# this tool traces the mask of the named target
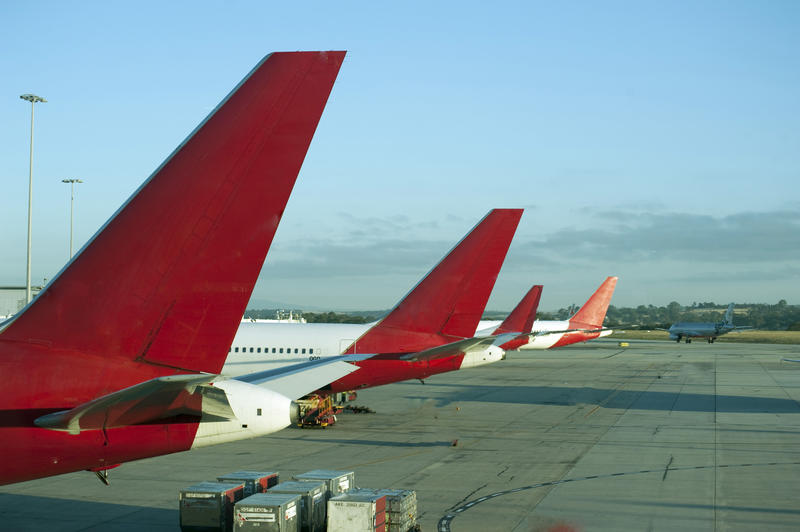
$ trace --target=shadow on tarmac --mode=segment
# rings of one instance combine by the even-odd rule
[[[307,442],[334,443],[363,445],[397,447],[417,448],[434,447],[449,447],[453,446],[452,440],[448,441],[422,442],[407,442],[385,441],[357,439],[323,439],[303,438],[302,441]]]
[[[173,532],[179,528],[179,513],[177,507],[177,494],[175,498],[175,509],[169,509],[58,498],[27,495],[1,493],[0,498],[2,530],[27,531],[39,531],[43,530],[63,532],[85,531],[90,532],[123,532],[147,530],[149,532]],[[94,522],[99,524],[87,527],[87,522]],[[64,497],[71,497],[75,494],[65,493]]]
[[[800,414],[800,403],[792,399],[683,392],[643,391],[588,387],[579,388],[560,386],[497,386],[435,383],[435,387],[454,388],[451,392],[436,397],[412,395],[404,396],[408,399],[432,399],[440,407],[453,403],[474,401],[494,403],[541,405],[573,406],[581,404],[600,405],[609,409],[626,409],[696,412],[792,414]]]

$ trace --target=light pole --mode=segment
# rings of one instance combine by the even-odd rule
[[[69,258],[71,259],[73,255],[73,221],[74,199],[74,183],[84,183],[79,179],[70,178],[72,179],[62,179],[62,183],[69,183],[71,186],[70,219],[70,228],[69,251]]]
[[[26,286],[26,304],[30,303],[31,299],[31,237],[32,215],[32,179],[34,124],[34,107],[36,102],[46,103],[47,100],[39,96],[32,94],[24,94],[19,97],[31,103],[31,123],[29,177],[28,219],[27,248]]]

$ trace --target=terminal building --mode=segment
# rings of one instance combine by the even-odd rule
[[[6,286],[0,286],[0,319],[14,315],[25,306],[26,298],[26,287]],[[42,286],[31,286],[32,297],[35,297],[41,290]]]

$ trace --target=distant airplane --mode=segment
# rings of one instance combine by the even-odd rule
[[[586,341],[611,334],[613,331],[602,326],[617,282],[618,277],[608,277],[582,307],[572,316],[566,320],[536,320],[533,324],[529,342],[519,345],[518,350],[530,350],[549,349]],[[493,330],[500,323],[497,321],[481,321],[476,337]]]
[[[336,361],[279,375],[251,375],[229,380],[219,374],[346,52],[295,52],[271,54],[259,63],[26,308],[0,327],[0,374],[5,382],[0,404],[0,485],[86,469],[107,483],[107,471],[124,462],[270,433],[288,426],[298,407],[290,401],[354,370],[352,365]]]
[[[684,338],[686,343],[691,343],[691,338],[706,338],[709,343],[713,343],[717,337],[732,331],[747,329],[753,329],[749,326],[735,326],[733,323],[733,315],[734,303],[730,303],[721,322],[716,323],[710,322],[683,322],[673,324],[668,330],[670,339],[679,342]]]

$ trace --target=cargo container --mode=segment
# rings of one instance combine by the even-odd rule
[[[417,515],[417,501],[416,492],[412,490],[392,489],[380,489],[376,490],[376,494],[386,496],[386,528],[387,532],[407,532],[412,529],[416,525]]]
[[[301,495],[300,514],[300,528],[301,532],[321,532],[325,530],[326,522],[326,500],[327,484],[323,481],[294,481],[282,482],[270,489],[270,493],[291,493]]]
[[[279,478],[279,474],[275,472],[245,471],[239,471],[218,477],[217,480],[221,482],[244,482],[244,496],[247,497],[253,494],[266,492],[268,488],[278,484]]]
[[[354,472],[350,471],[314,470],[298,475],[293,476],[295,480],[320,480],[326,482],[327,488],[327,499],[347,492],[354,488]]]
[[[376,494],[373,489],[342,494],[332,498],[328,502],[328,509],[327,528],[328,532],[386,532],[385,514],[386,500],[385,496]]]
[[[269,492],[255,494],[240,501],[235,505],[234,518],[234,532],[254,531],[263,532],[299,532],[299,519],[298,512],[300,504],[301,496],[297,494],[287,493],[273,493]]]
[[[244,498],[244,484],[240,482],[202,482],[181,490],[179,496],[179,511],[180,527],[183,532],[231,532],[233,525],[233,512],[235,503]]]

